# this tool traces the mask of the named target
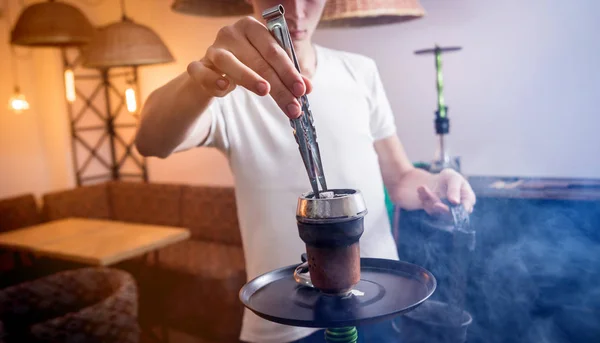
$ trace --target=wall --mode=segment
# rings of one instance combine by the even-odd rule
[[[372,28],[318,31],[315,42],[324,45],[365,54],[376,59],[396,117],[400,136],[413,160],[428,160],[433,153],[435,143],[432,121],[436,105],[433,58],[413,55],[413,51],[435,45],[462,45],[463,51],[444,56],[446,95],[452,127],[450,141],[453,151],[462,156],[465,173],[473,175],[506,175],[600,177],[600,161],[594,158],[600,148],[600,136],[593,131],[600,125],[600,117],[594,114],[594,95],[600,94],[600,68],[594,59],[600,52],[600,43],[593,35],[600,30],[600,22],[591,17],[600,11],[600,2],[589,0],[575,3],[556,0],[458,1],[422,0],[428,17],[405,24]],[[31,191],[38,193],[73,186],[73,180],[66,110],[63,99],[61,67],[58,52],[52,49],[20,49],[20,55],[32,55],[20,62],[20,82],[33,107],[27,114],[16,116],[8,113],[4,104],[0,110],[0,197]],[[169,0],[127,0],[127,13],[138,22],[151,26],[166,42],[177,61],[171,64],[142,68],[140,74],[142,100],[154,89],[184,70],[189,61],[200,58],[219,28],[235,20],[198,18],[171,12]],[[227,185],[233,182],[225,159],[215,151],[196,149],[163,160],[151,158],[148,162],[151,181]],[[95,25],[104,25],[120,18],[117,0],[80,0],[72,3],[81,8]],[[10,66],[4,61],[0,66],[0,100],[6,103],[11,93]],[[8,45],[0,45],[0,59],[5,61],[9,55]],[[4,20],[2,33],[9,35]],[[18,1],[11,0],[13,13]]]
[[[600,32],[600,21],[596,19],[600,9],[600,2],[591,0],[570,1],[548,0],[516,0],[494,1],[468,0],[455,1],[421,0],[428,13],[426,18],[406,24],[379,28],[319,32],[317,40],[330,46],[366,54],[378,62],[389,97],[396,115],[400,135],[412,159],[430,159],[434,151],[433,118],[436,104],[434,60],[432,56],[414,56],[414,50],[435,46],[463,46],[462,51],[444,56],[445,93],[451,120],[451,145],[455,153],[462,155],[465,173],[476,175],[504,175],[600,177],[600,162],[595,157],[600,153],[600,137],[596,132],[600,119],[593,103],[600,92],[600,68],[596,57],[600,52],[600,42],[594,33]]]
[[[48,179],[46,172],[46,162],[41,134],[42,130],[41,126],[42,114],[36,107],[38,103],[34,100],[34,95],[29,91],[35,88],[35,81],[30,74],[24,72],[32,63],[33,55],[18,49],[15,54],[25,61],[17,64],[21,75],[19,85],[21,89],[26,95],[32,109],[25,113],[15,114],[8,110],[9,99],[12,95],[14,86],[9,58],[11,54],[8,45],[2,44],[0,48],[0,57],[4,61],[0,66],[0,105],[0,194],[5,195],[18,194],[25,191],[42,191],[47,189]]]
[[[66,166],[68,155],[62,142],[68,139],[61,128],[66,122],[59,112],[64,110],[64,105],[54,94],[57,90],[48,91],[45,81],[58,73],[58,55],[50,49],[38,49],[34,50],[17,47],[13,58],[14,70],[11,61],[11,50],[9,44],[0,44],[0,59],[4,62],[0,64],[0,119],[0,197],[10,196],[30,192],[38,195],[54,188],[67,187],[71,185],[71,177]],[[19,85],[30,105],[30,110],[19,115],[8,110],[8,102],[13,93],[14,85]],[[0,30],[8,42],[9,22],[13,23],[16,17],[16,1],[9,8],[6,1],[0,4]],[[57,111],[60,119],[56,120]]]

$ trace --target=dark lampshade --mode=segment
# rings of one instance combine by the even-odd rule
[[[418,0],[327,0],[320,23],[320,27],[356,27],[389,24],[403,22],[419,18],[426,14]],[[253,11],[252,6],[244,0],[174,0],[172,6],[173,11],[192,15],[213,17],[250,15]]]
[[[169,50],[162,40],[151,28],[134,22],[130,18],[125,18],[121,21],[112,23],[98,29],[91,42],[86,46],[82,48],[83,58],[83,65],[86,67],[102,69],[116,67],[148,65],[166,63],[174,61],[173,57]]]
[[[418,0],[328,0],[325,6],[320,25],[322,27],[358,27],[389,24],[404,22],[425,16],[425,12]]]
[[[26,46],[40,46],[53,47],[81,45],[88,43],[91,39],[94,32],[94,28],[87,18],[80,10],[73,6],[66,3],[51,0],[47,2],[36,3],[28,6],[22,11],[11,33],[11,44]]]
[[[238,16],[249,15],[253,13],[253,9],[251,5],[244,0],[175,0],[171,7],[173,11],[180,13],[201,16],[217,17]]]

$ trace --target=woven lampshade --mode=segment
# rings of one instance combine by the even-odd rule
[[[32,4],[24,9],[21,13],[11,33],[11,44],[27,46],[44,46],[48,47],[57,46],[69,46],[87,44],[91,39],[94,32],[94,28],[87,18],[80,10],[73,6],[65,3],[51,0],[51,1]]]
[[[217,17],[238,16],[248,15],[253,13],[253,7],[244,0],[175,0],[171,7],[173,11],[180,13],[201,16]]]
[[[320,24],[321,27],[358,27],[398,23],[420,18],[426,14],[418,0],[328,0],[325,6]]]
[[[82,48],[83,60],[84,67],[103,69],[115,67],[137,66],[167,63],[175,60],[169,50],[158,35],[153,30],[146,26],[135,23],[130,18],[125,18],[121,21],[104,26],[98,29],[91,42]]]

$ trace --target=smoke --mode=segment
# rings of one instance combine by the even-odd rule
[[[600,205],[583,201],[550,201],[507,199],[478,199],[478,205],[471,217],[471,225],[476,231],[476,246],[474,251],[467,254],[453,244],[452,236],[449,232],[435,229],[423,224],[426,214],[419,212],[404,212],[400,219],[399,251],[402,260],[422,265],[433,273],[438,281],[438,287],[432,299],[453,303],[463,293],[465,310],[474,317],[469,329],[467,342],[499,343],[504,342],[576,343],[600,342]],[[457,288],[463,275],[467,277],[466,288]]]

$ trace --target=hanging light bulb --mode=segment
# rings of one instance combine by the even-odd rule
[[[137,110],[137,106],[136,93],[133,87],[131,85],[125,90],[126,102],[127,110],[131,113],[135,113]]]
[[[16,85],[13,96],[9,99],[9,109],[15,113],[20,114],[25,111],[29,109],[29,104],[26,99],[24,94],[21,93],[19,87],[17,86]]]
[[[68,102],[73,103],[76,99],[75,85],[74,76],[72,69],[68,69],[64,71],[65,91],[66,98]]]
[[[137,70],[137,66],[134,66],[132,72],[131,77],[127,79],[126,84],[127,82],[127,88],[125,92],[125,97],[127,109],[133,116],[137,117],[138,113],[137,94],[136,94],[138,75]]]

